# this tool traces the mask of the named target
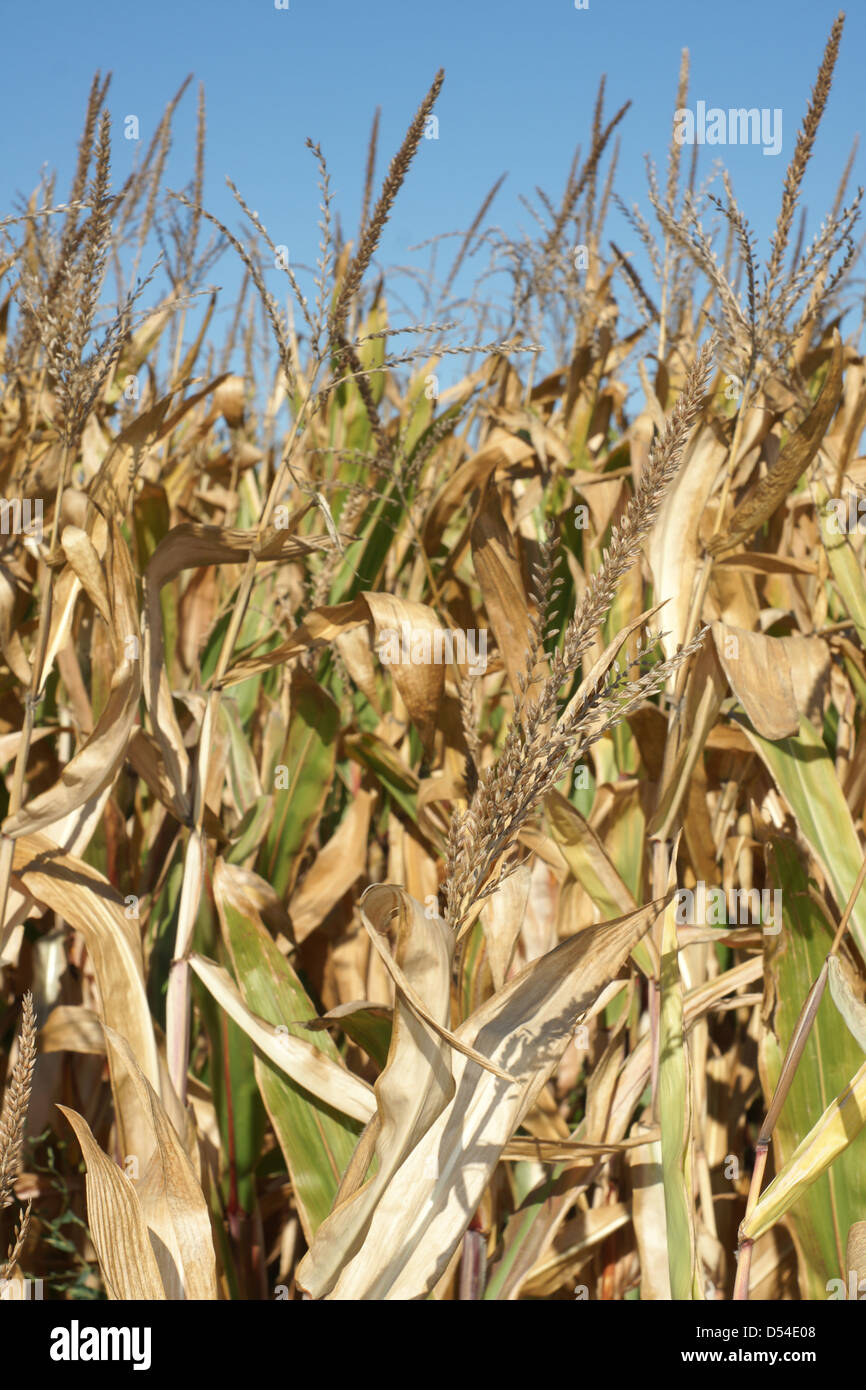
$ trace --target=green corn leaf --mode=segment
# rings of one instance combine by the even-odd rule
[[[775,836],[771,842],[770,864],[774,885],[782,890],[781,932],[764,934],[765,984],[768,1011],[763,1021],[759,1047],[760,1070],[767,1105],[775,1089],[783,1061],[802,1004],[824,964],[834,933],[809,888],[807,867],[792,840]],[[848,1228],[866,1209],[866,1135],[851,1136],[851,1142],[825,1172],[784,1189],[791,1198],[787,1221],[797,1248],[802,1297],[826,1299],[827,1280],[844,1276],[844,1244]],[[863,1054],[834,1005],[830,991],[825,991],[776,1124],[771,1147],[777,1169],[784,1173],[809,1132],[862,1064]]]
[[[256,1080],[291,1176],[304,1234],[309,1241],[332,1206],[342,1176],[355,1149],[361,1126],[322,1103],[256,1051],[254,1062]],[[220,867],[213,886],[222,928],[243,1000],[256,1015],[321,1050],[333,1062],[340,1063],[339,1052],[326,1031],[309,1032],[302,1024],[317,1016],[316,1009],[288,961],[283,957],[244,891],[243,881],[236,870]]]
[[[856,881],[863,855],[851,815],[831,758],[820,736],[806,717],[801,717],[799,736],[772,742],[757,735],[745,718],[739,721],[789,804],[800,830],[828,878],[841,915]],[[866,894],[861,893],[854,904],[850,928],[861,954],[866,957]]]

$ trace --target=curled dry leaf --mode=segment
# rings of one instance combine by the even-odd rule
[[[232,427],[236,427],[242,424],[244,417],[245,385],[244,378],[238,375],[232,375],[225,378],[216,388],[213,394],[213,408],[220,412],[228,425]]]
[[[316,1018],[311,1019],[303,1025],[308,1031],[317,1032],[332,1028],[341,1030],[371,1056],[381,1070],[385,1067],[392,1033],[393,1008],[367,1000],[357,1000],[338,1005]]]
[[[842,389],[843,371],[843,346],[838,330],[834,328],[832,357],[827,375],[818,398],[807,417],[786,442],[770,472],[752,487],[736,508],[723,531],[708,544],[707,549],[712,556],[720,556],[743,545],[773,514],[815,457],[838,405]]]
[[[343,1267],[339,1279],[316,1281],[317,1295],[335,1299],[412,1299],[429,1292],[443,1272],[477,1207],[492,1170],[524,1114],[530,1110],[572,1036],[574,1027],[614,976],[664,904],[660,901],[618,920],[586,929],[534,962],[473,1013],[457,1031],[458,1036],[508,1069],[514,1079],[507,1082],[457,1052],[450,1057],[455,1087],[453,1098],[397,1169],[376,1207],[359,1251],[349,1260],[329,1260],[328,1268]],[[307,1288],[308,1267],[301,1267],[298,1283]]]
[[[187,378],[181,379],[174,387],[151,406],[139,414],[120,432],[107,452],[97,475],[90,484],[89,497],[100,512],[125,515],[134,480],[156,445],[172,433],[188,413],[225,379],[225,373],[210,380],[206,385],[182,400],[174,411],[170,412],[172,400],[192,382]]]
[[[17,596],[16,575],[6,564],[0,564],[0,649],[7,663],[21,685],[26,688],[30,685],[31,674],[29,662],[20,637],[14,625],[14,610]]]
[[[484,934],[491,973],[495,989],[501,988],[506,979],[523,923],[530,892],[531,872],[528,865],[519,865],[516,870],[503,881],[481,909],[480,920]]]
[[[80,1144],[87,1168],[86,1185],[88,1223],[109,1298],[115,1300],[166,1300],[166,1294],[139,1198],[131,1179],[99,1148],[85,1119],[72,1109],[58,1104],[59,1109],[69,1121]]]
[[[61,534],[61,547],[69,564],[94,607],[108,625],[112,624],[112,607],[105,581],[105,576],[99,554],[86,531],[76,526],[67,525]]]
[[[89,539],[73,527],[74,538],[69,541],[74,571],[86,576],[88,590],[102,609],[107,622],[114,664],[108,701],[93,730],[63,769],[59,782],[3,821],[2,833],[13,838],[47,829],[91,800],[112,783],[125,755],[127,742],[136,715],[141,688],[141,663],[139,659],[139,629],[134,576],[128,550],[118,525],[112,519],[105,576]]]
[[[431,1013],[421,995],[417,992],[397,961],[389,952],[381,939],[382,933],[376,928],[362,908],[362,918],[376,952],[393,980],[399,994],[413,1009],[417,1016],[438,1036],[449,1043],[451,1047],[477,1062],[481,1067],[505,1080],[512,1080],[509,1074],[501,1069],[484,1054],[478,1051],[462,1040]],[[391,885],[373,885],[373,889],[388,888],[394,891]],[[396,889],[402,894],[404,890]]]
[[[127,916],[123,900],[98,871],[71,855],[61,853],[44,835],[21,835],[15,842],[13,871],[22,887],[37,901],[58,914],[84,937],[99,989],[101,1020],[127,1038],[141,1067],[151,1084],[159,1091],[160,1077],[155,1037],[146,994],[140,940],[135,920]],[[122,1153],[137,1155],[142,1165],[149,1161],[154,1145],[151,1127],[143,1122],[128,1077],[111,1073]]]
[[[429,748],[435,729],[446,673],[444,630],[434,610],[428,605],[402,599],[390,594],[373,592],[363,595],[362,601],[369,611],[375,636],[375,647],[382,663],[387,664],[397,689],[425,745]]]
[[[654,582],[654,592],[659,601],[670,600],[665,619],[666,634],[662,638],[665,655],[670,659],[686,638],[692,593],[700,561],[700,521],[715,481],[726,457],[726,447],[708,425],[697,431],[688,449],[685,462],[664,499],[648,543],[649,560]]]
[[[69,813],[61,820],[51,826],[52,838],[44,837],[46,844],[50,844],[53,851],[78,857],[85,851],[102,814],[111,791],[111,787],[105,787],[102,791],[83,806]],[[7,911],[2,936],[2,948],[0,952],[0,964],[10,963],[17,964],[22,937],[22,924],[28,916],[41,910],[32,896],[11,886],[7,903]]]
[[[520,675],[526,675],[526,662],[530,641],[529,609],[513,534],[506,524],[497,489],[488,481],[472,526],[471,535],[472,556],[487,614],[504,660],[512,690],[518,692]]]
[[[102,1025],[97,1014],[81,1005],[58,1005],[51,1012],[39,1032],[40,1052],[47,1053],[66,1051],[96,1055],[105,1055],[105,1041]]]
[[[713,622],[712,632],[717,654],[731,687],[758,733],[768,739],[777,740],[798,732],[799,719],[792,675],[787,652],[780,639],[749,631],[721,622]]]
[[[164,661],[164,639],[160,595],[162,588],[185,569],[213,565],[242,563],[254,552],[259,560],[283,560],[311,553],[322,546],[316,539],[304,540],[274,526],[266,528],[259,537],[257,530],[242,530],[191,523],[185,523],[175,527],[157,546],[148,563],[143,582],[145,609],[144,633],[145,697],[155,734],[160,743],[166,768],[180,805],[189,813],[189,759],[175,712]]]
[[[316,1298],[328,1295],[347,1260],[361,1249],[379,1201],[388,1193],[393,1175],[453,1097],[452,1049],[442,1038],[432,1034],[398,988],[390,1046],[386,1064],[375,1085],[376,1117],[362,1140],[366,1161],[356,1174],[359,1184],[371,1159],[378,1161],[375,1173],[365,1185],[342,1193],[334,1210],[319,1229],[313,1245],[298,1269],[298,1283]],[[441,917],[426,917],[423,907],[400,888],[376,884],[363,895],[363,909],[373,931],[383,934],[394,933],[394,960],[431,1017],[445,1027],[450,1019],[452,936]]]
[[[197,1175],[184,1145],[154,1089],[138,1065],[127,1040],[106,1025],[105,1034],[114,1070],[126,1072],[139,1104],[144,1121],[152,1126],[155,1148],[147,1169],[141,1173],[137,1189],[144,1218],[154,1237],[152,1241],[167,1297],[197,1300],[213,1300],[217,1298],[216,1266],[209,1210]]]
[[[333,641],[365,623],[372,624],[376,649],[383,665],[387,666],[410,715],[425,743],[432,737],[445,679],[445,664],[439,655],[447,652],[450,639],[431,606],[379,592],[367,592],[346,603],[312,610],[286,641],[262,656],[235,663],[229,670],[223,684],[229,687],[300,655],[311,648]]]
[[[503,430],[495,430],[487,444],[477,453],[460,465],[447,480],[435,500],[424,532],[424,543],[430,549],[439,545],[449,518],[466,496],[476,489],[482,489],[498,469],[506,469],[529,459],[533,453],[533,444]]]
[[[338,829],[317,855],[299,888],[295,890],[288,904],[296,941],[300,943],[320,924],[338,901],[364,871],[370,818],[375,799],[373,794],[361,790],[349,807]]]

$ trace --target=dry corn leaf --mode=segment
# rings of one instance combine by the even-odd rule
[[[630,913],[638,907],[634,897],[608,856],[601,841],[585,819],[560,792],[553,791],[547,799],[545,805],[553,839],[559,847],[573,876],[584,888],[604,918],[609,918],[612,913]]]
[[[381,715],[381,701],[376,682],[376,665],[371,645],[369,630],[365,627],[355,627],[347,630],[335,638],[335,645],[352,679],[365,696],[374,711]]]
[[[461,1025],[457,1034],[511,1072],[516,1079],[507,1083],[456,1052],[452,1057],[456,1094],[396,1172],[376,1208],[363,1245],[326,1296],[335,1299],[401,1299],[421,1297],[436,1285],[473,1215],[504,1146],[532,1106],[571,1039],[574,1026],[619,969],[664,904],[655,903],[630,916],[584,930],[527,967]]]
[[[126,515],[129,497],[135,478],[155,445],[173,432],[184,417],[226,378],[223,372],[184,400],[170,415],[171,400],[193,382],[183,378],[170,391],[151,406],[136,416],[119,434],[106,454],[97,476],[90,485],[89,497],[102,514]]]
[[[481,590],[485,608],[505,664],[512,690],[518,693],[520,676],[525,675],[530,638],[529,610],[514,538],[505,522],[497,489],[489,480],[471,528],[471,543],[473,564]]]
[[[61,547],[69,564],[96,610],[110,627],[112,622],[112,605],[106,585],[101,559],[90,537],[86,531],[76,526],[66,525],[61,536]]]
[[[105,1041],[102,1025],[97,1014],[91,1010],[79,1005],[58,1005],[51,1011],[39,1032],[40,1052],[47,1053],[66,1051],[96,1055],[105,1055]]]
[[[52,826],[52,836],[42,838],[52,851],[80,856],[87,847],[104,810],[111,788],[106,786],[99,795]],[[42,910],[31,896],[11,886],[9,893],[0,954],[0,963],[17,964],[22,935],[22,923],[33,913],[39,914]]]
[[[265,529],[260,536],[255,529],[242,530],[184,522],[174,527],[157,546],[148,562],[143,581],[145,610],[143,631],[145,676],[144,691],[155,734],[160,743],[166,770],[171,780],[179,806],[188,814],[190,767],[183,737],[176,716],[165,667],[163,625],[160,596],[163,586],[189,568],[223,564],[241,564],[253,553],[261,560],[282,560],[310,553],[322,547],[316,539],[304,540],[274,526]]]
[[[438,1036],[449,1043],[452,1048],[475,1061],[478,1065],[504,1080],[509,1081],[513,1079],[509,1074],[498,1067],[484,1054],[476,1050],[439,1021],[428,1008],[423,998],[403,971],[400,965],[381,940],[383,933],[376,927],[362,907],[361,916],[376,953],[394,982],[398,996],[408,1002],[417,1016]],[[390,885],[373,885],[368,894],[375,888],[404,894],[404,890]]]
[[[553,838],[559,847],[575,880],[587,893],[602,920],[608,919],[614,914],[626,914],[637,909],[637,902],[612,861],[601,840],[589,824],[561,793],[554,791],[546,800],[545,806]],[[637,943],[633,958],[648,979],[657,975],[656,954],[651,940]],[[607,838],[610,845],[611,837],[609,832]]]
[[[365,1185],[339,1195],[333,1212],[320,1226],[312,1246],[298,1269],[298,1283],[316,1298],[327,1295],[347,1261],[360,1249],[378,1202],[388,1190],[393,1174],[453,1097],[452,1052],[447,1042],[432,1034],[398,988],[391,1039],[386,1065],[375,1084],[377,1120],[358,1144],[368,1163],[374,1154],[378,1164],[375,1174]],[[373,930],[384,935],[394,931],[394,959],[429,1013],[444,1027],[450,1018],[452,935],[440,917],[426,917],[424,909],[400,888],[376,884],[363,895],[363,910]],[[357,1182],[365,1175],[358,1165]]]
[[[534,452],[532,444],[504,430],[496,429],[482,449],[463,463],[449,476],[434,502],[426,523],[423,539],[429,553],[435,553],[446,529],[465,498],[475,489],[483,489],[498,469],[505,470],[530,458]]]
[[[17,575],[5,564],[0,564],[0,650],[10,669],[24,688],[28,688],[31,680],[30,664],[19,634],[14,625],[14,612],[18,590],[15,581]]]
[[[760,979],[763,973],[763,961],[761,955],[755,955],[686,993],[683,1002],[683,1025],[686,1033],[695,1022],[723,1004],[727,997],[736,998],[746,986]],[[610,1111],[606,1137],[616,1139],[624,1135],[641,1096],[650,1078],[650,1038],[646,1033],[630,1054],[620,1075]]]
[[[113,781],[124,759],[127,743],[137,710],[141,689],[141,665],[138,652],[139,632],[135,583],[129,553],[117,523],[112,520],[106,581],[90,573],[89,581],[98,597],[100,588],[108,590],[101,600],[110,608],[109,632],[114,666],[108,701],[96,725],[79,750],[64,767],[58,783],[22,807],[3,822],[2,833],[13,838],[45,830],[94,798]],[[95,552],[89,541],[81,539],[78,535],[77,562],[84,568],[98,566]]]
[[[70,1122],[81,1147],[87,1168],[86,1187],[88,1224],[109,1299],[126,1301],[145,1300],[163,1301],[166,1296],[139,1199],[132,1181],[98,1146],[85,1119],[72,1109],[58,1104],[58,1108]]]
[[[59,852],[47,837],[38,834],[20,836],[15,842],[13,870],[19,882],[32,897],[59,915],[83,935],[98,983],[101,1019],[127,1038],[144,1073],[155,1088],[160,1088],[158,1056],[145,988],[140,938],[135,920],[127,916],[123,900],[99,872],[74,856]],[[150,1127],[142,1123],[137,1100],[127,1078],[111,1074],[122,1154],[138,1154],[140,1163],[148,1163],[154,1146]]]
[[[344,1068],[335,1064],[318,1049],[260,1018],[249,1009],[227,971],[215,962],[194,952],[189,958],[191,968],[228,1015],[251,1039],[266,1057],[307,1091],[341,1113],[366,1123],[374,1113],[374,1100],[372,1088]]]
[[[0,765],[4,765],[17,755],[23,736],[23,731],[19,730],[12,733],[0,735]],[[56,736],[56,729],[48,727],[34,729],[30,737],[30,747],[48,737]]]
[[[501,883],[482,908],[480,916],[494,988],[499,990],[505,982],[524,919],[531,886],[531,872],[528,865],[522,864]]]
[[[296,940],[299,944],[320,924],[335,905],[365,871],[368,834],[375,794],[362,789],[352,801],[336,832],[319,852],[289,902],[289,911]]]
[[[547,1297],[566,1282],[571,1283],[588,1254],[603,1241],[631,1223],[631,1212],[625,1202],[615,1202],[598,1208],[579,1213],[562,1227],[556,1236],[551,1250],[540,1258],[532,1267],[521,1287],[521,1293],[531,1298]]]
[[[664,499],[648,543],[648,555],[653,578],[653,592],[659,601],[670,600],[665,622],[666,634],[662,639],[665,656],[670,659],[685,639],[690,606],[700,558],[700,521],[727,451],[712,429],[708,426],[697,431],[688,449],[685,461]]]
[[[598,688],[633,633],[650,622],[664,605],[657,604],[623,625],[594,662],[582,680],[576,692],[562,712],[560,719],[567,717],[573,710],[581,706]]]
[[[69,642],[76,603],[81,591],[81,583],[71,566],[67,566],[61,572],[55,583],[52,604],[50,628],[42,672],[43,683],[52,669],[55,660],[60,652]],[[26,684],[30,684],[30,673]]]
[[[797,711],[817,725],[823,719],[826,692],[829,686],[831,663],[830,649],[826,641],[820,638],[795,633],[788,636],[771,640],[780,642],[786,654],[790,669]]]
[[[659,782],[656,809],[648,823],[647,833],[659,839],[667,839],[672,833],[695,769],[718,716],[726,691],[725,675],[712,642],[704,642],[689,673],[682,713],[675,713],[672,732],[665,750],[665,758]]]
[[[115,1072],[124,1068],[137,1097],[143,1115],[152,1125],[156,1148],[147,1170],[142,1175],[138,1190],[142,1211],[149,1228],[157,1238],[153,1243],[165,1290],[169,1297],[196,1300],[215,1300],[218,1296],[213,1238],[209,1210],[198,1178],[182,1141],[170,1120],[158,1096],[138,1065],[127,1040],[106,1025],[105,1033]]]
[[[394,683],[425,743],[432,737],[444,685],[446,664],[443,658],[453,640],[442,627],[434,610],[427,605],[402,599],[388,593],[368,592],[347,603],[313,609],[286,641],[262,656],[241,661],[230,667],[223,684],[228,687],[283,663],[320,644],[330,642],[365,623],[372,624],[376,650],[383,665],[390,670]]]
[[[536,1138],[530,1135],[515,1135],[505,1146],[501,1155],[504,1160],[517,1162],[534,1159],[540,1162],[570,1162],[587,1157],[601,1157],[614,1153],[626,1153],[644,1146],[651,1140],[640,1136],[608,1143],[591,1143],[580,1140],[568,1140]],[[650,1132],[652,1140],[658,1139],[659,1132],[657,1127]]]
[[[782,739],[796,733],[799,727],[799,718],[791,670],[786,649],[779,640],[760,633],[746,631],[723,622],[713,622],[712,632],[717,654],[731,687],[754,727],[762,737],[772,740]]]
[[[822,389],[808,416],[785,443],[776,462],[767,475],[753,486],[735,509],[724,530],[707,545],[710,555],[720,556],[744,544],[773,514],[815,457],[838,405],[841,393],[843,374],[843,346],[838,330],[834,328],[832,357]]]
[[[437,654],[437,635],[444,632],[436,614],[428,605],[401,599],[391,594],[370,592],[363,595],[361,600],[369,611],[375,634],[375,648],[383,664],[387,663],[395,685],[426,747],[430,746],[435,731],[446,671],[444,635],[438,638],[441,654]]]
[[[662,1172],[661,1142],[642,1137],[636,1129],[634,1136],[643,1140],[640,1145],[628,1151],[628,1160],[631,1176],[633,1221],[640,1262],[640,1301],[671,1300],[670,1270],[668,1255],[665,1194]]]
[[[283,643],[258,657],[253,657],[236,662],[231,665],[223,681],[223,687],[229,687],[249,679],[289,660],[318,645],[335,640],[338,636],[371,621],[370,612],[362,597],[344,603],[314,608]]]
[[[190,1017],[188,1002],[189,981],[187,956],[191,946],[205,878],[206,844],[203,832],[194,827],[189,834],[186,845],[174,947],[174,960],[169,973],[166,994],[166,1014],[167,1057],[170,1076],[179,1096],[185,1099],[185,1079],[188,1068]],[[203,737],[207,736],[209,730],[203,728]],[[210,722],[206,716],[203,724]]]

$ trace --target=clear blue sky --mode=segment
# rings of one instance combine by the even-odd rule
[[[365,0],[290,0],[289,10],[275,10],[273,0],[118,3],[95,0],[6,2],[2,22],[5,58],[0,98],[4,144],[0,173],[0,209],[33,190],[42,165],[57,168],[61,195],[68,190],[89,82],[96,67],[114,72],[108,101],[114,121],[114,164],[117,181],[131,169],[136,145],[121,138],[124,117],[140,117],[143,151],[167,101],[190,71],[205,84],[208,118],[206,205],[236,229],[240,220],[223,180],[229,173],[278,242],[288,243],[293,262],[315,258],[317,207],[315,167],[303,139],[310,134],[326,152],[346,235],[355,233],[369,129],[375,106],[381,105],[380,176],[438,66],[446,68],[446,82],[438,105],[439,139],[422,142],[416,165],[398,200],[381,252],[382,263],[411,261],[407,247],[437,233],[467,227],[491,183],[505,170],[509,175],[491,216],[510,231],[530,224],[517,193],[532,195],[536,184],[558,196],[576,143],[587,141],[598,78],[608,74],[608,114],[630,97],[633,105],[621,129],[623,146],[617,185],[620,196],[645,206],[644,152],[664,167],[681,47],[691,51],[690,104],[783,109],[783,146],[775,159],[752,147],[705,148],[703,170],[719,152],[731,169],[737,194],[764,247],[778,208],[782,179],[837,4],[824,0],[729,0],[723,5],[665,0],[589,0],[588,10],[576,11],[573,0]],[[834,88],[805,190],[812,231],[829,208],[854,134],[863,124],[866,8],[861,1],[850,8]],[[177,114],[168,183],[180,188],[193,168],[196,90],[190,87]],[[210,277],[230,293],[239,279],[228,251]],[[626,249],[634,243],[616,211],[609,230]],[[864,181],[861,155],[853,182]]]

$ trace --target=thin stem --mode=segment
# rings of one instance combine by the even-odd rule
[[[833,941],[830,952],[830,956],[836,955],[849,922],[855,903],[866,877],[866,856],[864,856],[857,878],[851,892]]]
[[[207,781],[212,745],[212,734],[216,727],[224,679],[250,602],[258,559],[259,544],[289,475],[289,461],[325,358],[318,358],[305,393],[286,440],[281,460],[258,521],[255,541],[247,558],[229,624],[223,641],[204,710],[193,778],[193,802],[178,921],[166,1009],[166,1040],[169,1071],[172,1083],[181,1101],[185,1101],[189,1043],[189,1013],[191,980],[187,957],[191,947],[206,865],[206,844],[202,832]]]
[[[803,1005],[792,1033],[773,1095],[756,1143],[756,1157],[751,1177],[744,1221],[748,1219],[759,1199],[770,1142],[799,1064],[822,998],[828,977],[828,956]],[[748,1300],[752,1240],[741,1240],[738,1250],[738,1267],[734,1295],[734,1300]]]
[[[652,932],[655,949],[655,954],[659,964],[655,977],[650,981],[649,1004],[651,1059],[651,1112],[653,1125],[658,1123],[658,1088],[660,1053],[661,959],[663,919],[659,918]],[[669,868],[667,842],[656,840],[653,844],[652,886],[652,899],[656,900],[664,895],[668,886]]]
[[[35,719],[35,712],[40,696],[44,675],[44,666],[49,643],[55,569],[46,563],[47,572],[41,589],[39,623],[35,649],[32,661],[30,687],[25,699],[25,715],[14,769],[7,816],[12,816],[20,810],[23,800],[26,771]],[[6,943],[5,921],[14,851],[14,838],[3,835],[0,839],[0,950]],[[48,557],[50,562],[56,548],[66,476],[73,445],[67,441],[64,451],[55,503]]]

